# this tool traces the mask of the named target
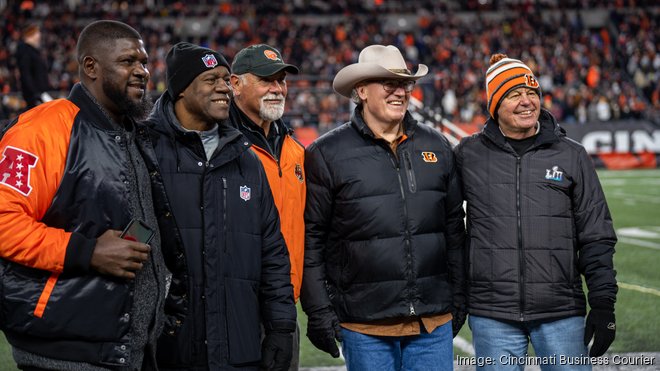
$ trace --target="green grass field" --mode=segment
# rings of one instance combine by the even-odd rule
[[[615,266],[619,283],[619,293],[616,307],[617,323],[617,337],[610,350],[615,353],[632,352],[660,352],[660,322],[656,316],[660,307],[660,266],[656,265],[660,262],[660,170],[635,170],[631,171],[598,171],[605,191],[619,239],[615,256]],[[304,335],[306,327],[306,316],[299,310],[302,331],[301,342],[301,367],[339,365],[343,362],[315,349]],[[5,365],[12,365],[13,361],[4,338],[0,338],[0,363],[3,371],[16,370]],[[472,337],[466,325],[459,335],[469,343]],[[465,349],[456,348],[456,353],[465,355]]]

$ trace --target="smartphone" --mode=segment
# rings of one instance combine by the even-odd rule
[[[155,234],[153,230],[147,225],[139,219],[133,219],[124,229],[121,234],[119,238],[125,238],[134,240],[142,243],[149,244],[153,238]]]

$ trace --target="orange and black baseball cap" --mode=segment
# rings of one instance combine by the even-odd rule
[[[246,73],[251,73],[258,76],[263,77],[271,76],[283,70],[293,74],[298,74],[299,70],[296,66],[284,63],[281,53],[277,49],[265,44],[254,44],[239,51],[234,58],[231,67],[232,73],[239,75]]]

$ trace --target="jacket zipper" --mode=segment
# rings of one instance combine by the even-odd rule
[[[410,241],[410,234],[408,226],[408,216],[406,200],[405,191],[398,161],[396,161],[393,153],[390,148],[388,154],[393,166],[396,170],[403,204],[403,211],[404,217],[406,221],[405,232],[405,245],[407,261],[406,260],[407,268],[407,272],[409,272],[408,280],[410,285],[412,274],[412,255]],[[409,293],[409,316],[415,316],[416,313],[411,295]]]
[[[282,178],[283,174],[280,162],[280,158],[276,157],[273,155],[268,151],[263,148],[262,148],[255,144],[251,146],[255,147],[254,151],[260,151],[265,152],[266,155],[271,158],[276,162],[278,170],[279,177]]]
[[[520,307],[519,320],[524,322],[525,293],[525,284],[524,279],[525,263],[523,245],[521,207],[521,191],[520,180],[522,168],[521,167],[521,157],[517,155],[516,160],[516,203],[517,225],[519,260],[519,279],[520,301]]]
[[[279,177],[281,178],[283,174],[280,164],[280,159],[275,154],[275,149],[271,147],[266,137],[262,133],[255,130],[249,127],[241,121],[242,126],[253,133],[261,139],[262,139],[265,146],[265,152],[269,155],[275,160],[277,164]],[[282,145],[283,147],[283,142],[286,138],[282,139]],[[258,145],[254,145],[258,147]]]
[[[416,182],[415,175],[413,170],[409,152],[404,150],[403,154],[404,158],[404,164],[406,167],[406,172],[408,177],[409,187],[411,193],[415,193],[416,191]]]
[[[223,212],[223,231],[224,237],[223,235],[224,243],[223,249],[225,253],[227,250],[227,187],[228,189],[227,183],[227,179],[224,177],[222,177],[222,184],[223,188],[222,192]]]

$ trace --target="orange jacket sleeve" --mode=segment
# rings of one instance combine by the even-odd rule
[[[56,193],[64,172],[71,131],[75,117],[79,109],[68,100],[60,99],[39,106],[19,116],[17,123],[9,129],[0,141],[0,257],[30,267],[60,273],[64,268],[64,261],[71,234],[61,229],[49,227],[40,221],[48,209]]]

